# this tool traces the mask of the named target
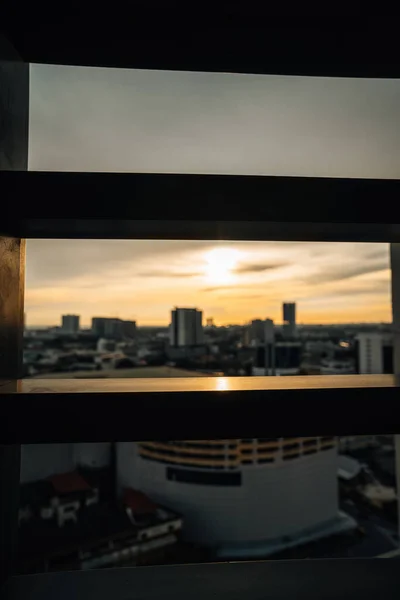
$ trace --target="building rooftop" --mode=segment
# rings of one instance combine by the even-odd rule
[[[362,469],[361,464],[357,460],[346,455],[338,455],[338,474],[339,478],[347,481],[352,479],[358,476]]]
[[[76,492],[86,491],[90,491],[92,489],[89,485],[81,475],[78,472],[74,471],[70,472],[52,475],[48,479],[52,484],[56,493],[61,495]]]
[[[91,508],[77,524],[71,523],[69,527],[63,528],[60,535],[60,530],[55,523],[41,520],[34,520],[20,527],[19,532],[18,560],[19,568],[35,571],[37,563],[44,559],[48,559],[70,554],[79,550],[83,551],[99,544],[136,534],[137,529],[130,521],[126,514],[122,511],[110,508],[105,505],[98,505]]]
[[[135,490],[131,488],[124,489],[123,502],[126,506],[132,510],[133,514],[151,514],[156,512],[157,506],[147,495],[142,492]]]
[[[20,526],[18,534],[19,538],[18,551],[18,571],[27,573],[40,572],[43,568],[43,561],[48,560],[62,563],[65,559],[70,564],[71,557],[80,552],[92,551],[97,552],[96,548],[106,547],[110,543],[130,544],[129,540],[140,541],[137,537],[139,531],[181,517],[181,515],[170,509],[154,504],[154,511],[134,512],[138,509],[144,508],[144,497],[149,505],[153,505],[151,500],[139,492],[135,491],[134,496],[136,503],[133,513],[138,517],[133,524],[121,506],[104,503],[95,504],[79,514],[78,521],[60,529],[54,520],[46,520],[34,518]],[[32,490],[41,486],[42,480],[29,485]]]

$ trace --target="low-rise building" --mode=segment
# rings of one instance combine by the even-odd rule
[[[126,488],[117,496],[114,475],[105,478],[107,488],[111,487],[111,494],[104,487],[104,472],[113,470],[113,454],[111,444],[73,444],[35,445],[23,448],[20,491],[18,564],[20,572],[26,573],[68,569],[83,569],[140,564],[149,564],[160,559],[160,552],[164,553],[178,542],[183,518],[175,511],[154,502],[140,490]]]
[[[357,373],[356,372],[354,361],[349,360],[322,359],[320,367],[320,373],[323,375],[344,375]]]
[[[302,343],[299,341],[276,341],[278,342],[258,346],[252,372],[253,376],[274,375],[294,375],[298,374],[300,370],[302,351]]]

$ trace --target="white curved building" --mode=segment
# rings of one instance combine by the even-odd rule
[[[221,556],[257,556],[271,553],[353,527],[355,522],[338,512],[337,467],[336,439],[332,437],[297,437],[293,438],[279,438],[152,442],[118,443],[118,476],[121,486],[132,486],[143,491],[155,500],[182,513],[184,518],[184,535],[188,540],[212,547]]]

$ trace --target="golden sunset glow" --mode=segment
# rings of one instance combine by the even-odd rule
[[[296,301],[298,322],[311,324],[391,321],[391,310],[389,249],[388,244],[357,243],[161,241],[97,240],[27,240],[27,253],[25,307],[27,326],[59,324],[62,313],[80,314],[82,326],[90,326],[92,316],[116,317],[136,320],[139,326],[168,326],[173,306],[197,307],[203,311],[203,323],[211,317],[217,325],[242,324],[258,318],[271,318],[278,324],[282,322],[282,302]]]

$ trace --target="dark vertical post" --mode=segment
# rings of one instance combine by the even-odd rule
[[[110,449],[110,456],[112,488],[112,501],[116,507],[118,503],[119,498],[118,479],[118,442],[112,442]]]
[[[400,382],[400,243],[392,243],[390,246],[391,266],[392,288],[392,307],[393,339],[393,368],[397,386]],[[397,484],[398,511],[398,523],[399,541],[400,539],[400,432],[398,432],[395,437],[396,482]]]
[[[25,240],[1,235],[5,232],[0,230],[0,396],[2,385],[14,386],[17,378],[21,376],[24,317],[24,286]],[[26,170],[28,162],[29,94],[29,65],[22,62],[8,42],[0,35],[0,189],[1,187],[1,171],[10,170]],[[17,547],[19,489],[20,455],[20,445],[4,445],[0,440],[0,587],[14,570]],[[0,210],[5,212],[4,216],[0,214],[0,225],[5,222],[7,207],[7,200],[6,205],[2,205]],[[13,198],[13,202],[21,202],[22,198]]]
[[[22,353],[24,318],[24,290],[25,268],[25,240],[17,238],[0,236],[0,378],[3,382],[12,381],[22,376]]]

